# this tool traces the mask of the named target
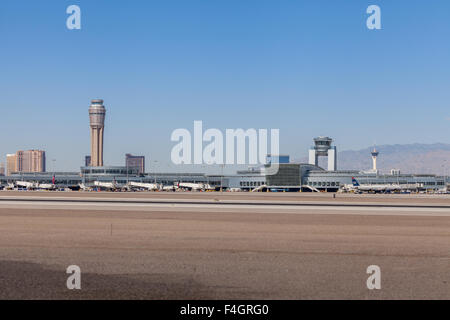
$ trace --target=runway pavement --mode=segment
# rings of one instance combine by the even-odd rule
[[[7,299],[450,299],[450,198],[445,196],[412,195],[388,196],[341,195],[283,194],[193,193],[102,193],[0,192],[0,299]],[[365,271],[370,264],[381,267],[381,290],[369,290],[365,284],[369,275]],[[66,269],[70,264],[81,267],[81,290],[68,290]]]

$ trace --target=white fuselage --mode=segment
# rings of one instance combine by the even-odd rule
[[[204,184],[188,183],[186,183],[180,182],[178,185],[179,188],[185,188],[195,190],[200,190],[204,189]]]
[[[133,182],[129,182],[128,185],[129,187],[134,188],[138,188],[150,190],[159,190],[160,188],[160,186],[158,184],[146,183]]]
[[[31,182],[23,181],[17,181],[16,184],[17,186],[22,187],[28,188],[30,189],[35,187],[35,184]]]
[[[96,181],[95,180],[94,185],[101,188],[111,189],[115,189],[116,188],[116,184],[112,182],[104,182]]]
[[[344,188],[345,190],[354,191],[360,191],[371,192],[369,191],[380,192],[398,191],[407,190],[413,190],[418,188],[418,185],[414,184],[403,185],[393,184],[364,184],[362,185],[357,186],[351,185],[345,185]]]
[[[55,187],[55,185],[51,184],[40,184],[36,187],[39,189],[42,189],[47,190],[54,189]]]

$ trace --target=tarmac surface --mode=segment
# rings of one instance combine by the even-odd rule
[[[11,192],[0,192],[0,299],[311,299],[450,299],[450,195],[344,195],[293,193],[254,193],[138,192],[134,193],[78,192]],[[66,267],[77,264],[81,270],[81,290],[68,290]],[[365,284],[369,275],[366,271],[371,264],[381,268],[381,290],[369,290]]]

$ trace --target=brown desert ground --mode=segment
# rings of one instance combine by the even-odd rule
[[[177,193],[35,192],[0,192],[0,299],[376,299],[450,299],[450,197],[426,195],[344,195],[293,193],[206,193],[184,192]],[[365,284],[369,275],[365,271],[370,264],[381,267],[381,290],[369,290]],[[68,290],[66,269],[70,264],[81,267],[81,290]]]

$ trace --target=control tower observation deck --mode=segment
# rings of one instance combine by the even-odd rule
[[[104,128],[104,122],[105,118],[106,110],[103,104],[103,100],[99,99],[91,100],[91,104],[89,110],[90,123],[91,139],[91,166],[95,167],[99,167],[103,166],[103,150]]]
[[[337,171],[337,152],[336,147],[331,145],[333,140],[328,137],[318,137],[313,139],[315,144],[309,151],[309,164],[317,166],[319,165],[319,156],[328,156],[328,171]]]

